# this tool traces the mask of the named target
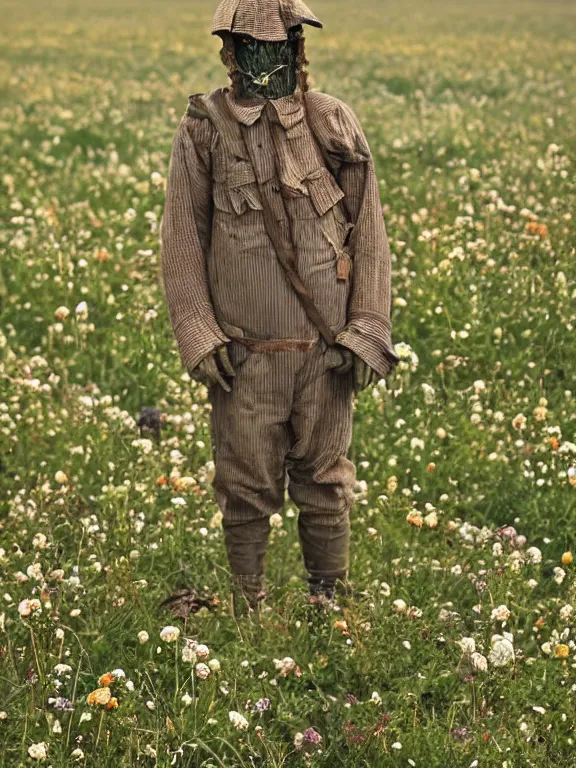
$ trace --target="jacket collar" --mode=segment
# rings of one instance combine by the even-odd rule
[[[304,116],[303,97],[298,92],[289,96],[269,100],[275,109],[280,122],[285,129],[289,129],[301,122]],[[241,123],[248,126],[253,125],[260,117],[267,100],[236,101],[229,90],[226,90],[225,96],[228,107],[235,118]]]

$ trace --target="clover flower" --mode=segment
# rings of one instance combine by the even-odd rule
[[[177,627],[168,625],[163,628],[160,633],[160,638],[167,643],[171,643],[177,641],[180,635],[180,629]]]
[[[496,634],[492,636],[491,643],[491,648],[488,659],[491,664],[496,667],[503,667],[514,662],[515,658],[515,654],[512,639],[511,633],[505,633],[504,636]]]
[[[249,726],[249,722],[243,715],[236,711],[229,711],[229,719],[233,726],[238,730],[247,730]]]
[[[36,760],[43,761],[47,759],[47,747],[48,745],[44,742],[40,742],[31,745],[28,749],[28,754],[32,759]]]

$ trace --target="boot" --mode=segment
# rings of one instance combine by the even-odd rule
[[[260,610],[260,606],[265,596],[264,583],[263,575],[257,574],[232,574],[232,613],[235,618],[239,618],[246,615],[259,615]]]

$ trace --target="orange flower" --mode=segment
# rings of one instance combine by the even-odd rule
[[[568,646],[564,644],[560,644],[555,647],[555,657],[565,659],[570,655],[570,650]]]
[[[552,436],[549,441],[551,446],[553,450],[557,450],[559,446],[559,442],[557,438],[554,436]]]
[[[436,465],[434,462],[430,462],[427,466],[427,471],[431,472],[435,470],[436,469]]]
[[[535,623],[535,625],[538,629],[539,628],[543,627],[545,625],[545,621],[541,616],[540,619],[539,617]]]
[[[573,556],[571,552],[569,551],[563,553],[561,560],[563,565],[568,565],[572,564],[573,560]]]
[[[106,262],[110,260],[111,256],[107,249],[106,248],[102,248],[97,251],[96,255],[96,259],[102,263]]]
[[[406,518],[409,523],[417,527],[422,527],[423,523],[422,516],[420,512],[416,510],[411,510],[408,514]]]
[[[106,708],[110,710],[110,709],[114,709],[118,708],[118,701],[116,697],[111,697],[107,704],[106,703]]]
[[[336,620],[333,625],[335,629],[337,629],[341,631],[343,635],[347,635],[349,634],[347,624],[348,623],[344,620]]]
[[[109,671],[101,676],[98,680],[98,685],[101,687],[108,687],[115,681],[113,676]]]
[[[111,693],[110,688],[106,687],[102,687],[104,688],[99,688],[93,691],[87,696],[86,700],[89,705],[99,705],[103,706],[108,704],[111,699]]]
[[[166,486],[169,482],[166,476],[162,475],[157,478],[156,483],[158,485],[162,486]]]
[[[537,235],[541,238],[545,238],[548,234],[548,230],[547,226],[536,221],[529,221],[526,225],[526,229],[530,235],[531,234]]]

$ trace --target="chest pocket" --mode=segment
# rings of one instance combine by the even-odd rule
[[[224,167],[221,157],[217,175],[213,173],[214,187],[213,194],[215,207],[225,212],[240,215],[244,214],[247,210],[263,210],[254,171],[249,161],[235,158],[228,159]],[[215,167],[219,164],[215,163]]]
[[[344,193],[328,169],[324,167],[321,167],[310,173],[303,181],[308,190],[312,204],[318,216],[322,216],[327,213],[330,209],[335,207],[338,202],[344,198]]]

